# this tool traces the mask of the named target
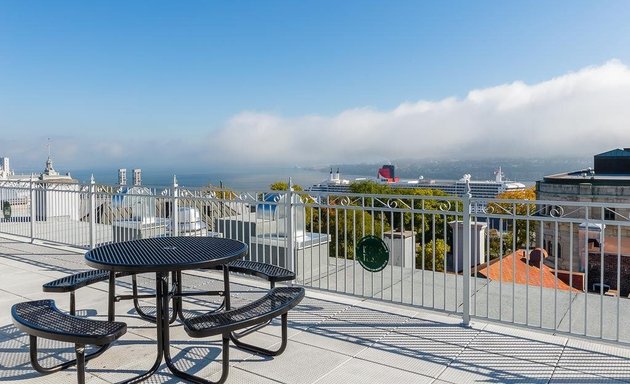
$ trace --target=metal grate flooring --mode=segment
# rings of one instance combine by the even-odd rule
[[[630,382],[630,347],[593,342],[586,339],[570,338],[500,325],[474,322],[471,327],[461,327],[459,318],[421,310],[307,289],[307,297],[289,315],[289,343],[285,353],[275,358],[259,356],[232,348],[230,352],[231,369],[227,383],[476,383],[609,383]],[[42,293],[41,284],[77,270],[85,270],[82,254],[0,238],[0,272],[3,283],[0,290],[0,381],[27,383],[58,383],[75,382],[76,373],[73,369],[45,376],[36,373],[29,364],[28,337],[14,328],[11,321],[10,306],[16,302],[53,297],[60,308],[68,308],[68,294]],[[128,322],[129,331],[104,355],[87,363],[88,383],[112,383],[127,379],[149,368],[155,355],[155,327],[136,317],[130,301],[117,304],[117,320]],[[179,323],[171,331],[171,352],[180,368],[213,380],[217,380],[220,367],[220,343],[218,337],[202,340],[189,338]],[[105,282],[77,291],[77,306],[79,315],[101,319],[106,317]],[[255,279],[236,277],[233,281],[233,306],[239,306],[261,296],[268,285]],[[220,272],[196,271],[183,276],[186,289],[222,289]],[[73,355],[69,344],[41,340],[40,356],[45,364],[52,364]],[[257,333],[247,336],[248,340],[270,348],[280,342],[279,321]],[[186,298],[185,311],[199,313],[220,303],[217,297]],[[175,383],[180,382],[163,369],[146,383]],[[143,291],[150,292],[155,283],[152,275],[146,274],[139,279]],[[117,281],[119,293],[130,289],[129,277]],[[154,307],[150,299],[142,303],[149,313]]]

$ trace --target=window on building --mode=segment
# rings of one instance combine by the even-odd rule
[[[548,214],[548,206],[546,205],[541,205],[540,211],[540,216],[547,216]]]
[[[549,256],[552,257],[556,256],[554,250],[554,246],[552,241],[550,240],[544,242],[544,248]],[[561,258],[562,256],[562,251],[560,243],[558,241],[557,246],[557,258]]]
[[[604,220],[615,220],[616,218],[616,211],[614,208],[610,208],[606,207],[608,208],[604,208]]]

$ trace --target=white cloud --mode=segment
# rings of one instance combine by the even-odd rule
[[[234,116],[221,127],[204,137],[182,130],[150,136],[124,135],[103,137],[99,132],[53,139],[53,155],[60,168],[77,168],[134,166],[162,168],[187,167],[208,169],[223,165],[322,165],[341,162],[376,162],[406,158],[435,158],[532,157],[575,156],[590,158],[593,154],[617,147],[630,147],[630,67],[614,59],[602,65],[589,67],[535,84],[526,84],[520,81],[488,88],[472,90],[462,99],[407,101],[388,111],[365,107],[346,110],[334,116],[312,115],[289,117],[269,113],[245,111]],[[17,157],[12,161],[15,166],[41,168],[45,160],[45,137],[31,137],[26,140],[7,138],[2,155]]]
[[[614,60],[600,66],[589,67],[530,86],[520,81],[488,88],[471,90],[465,99],[449,98],[437,101],[406,102],[389,111],[381,111],[370,108],[358,108],[345,111],[335,116],[307,116],[290,118],[267,113],[243,112],[235,116],[209,138],[208,160],[232,163],[257,164],[264,163],[287,164],[299,164],[376,161],[401,158],[521,156],[590,156],[599,151],[630,145],[630,69],[621,62]]]

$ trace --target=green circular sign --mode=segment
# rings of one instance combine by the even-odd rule
[[[4,218],[7,220],[11,218],[11,206],[9,202],[8,201],[4,201],[2,204],[2,209]]]
[[[383,240],[375,236],[369,235],[360,239],[356,247],[356,258],[364,269],[373,272],[377,272],[382,270],[387,266],[389,259],[389,251],[387,246],[383,241]]]

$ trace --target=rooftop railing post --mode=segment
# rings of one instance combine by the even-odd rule
[[[179,193],[178,183],[175,174],[173,180],[173,200],[171,216],[172,223],[171,228],[172,226],[172,236],[179,236],[179,217],[178,219],[179,208],[178,210],[179,201],[178,197]]]
[[[34,241],[34,226],[36,215],[35,209],[36,199],[35,191],[34,186],[34,176],[31,174],[29,185],[30,199],[30,239],[32,244]]]
[[[90,211],[89,218],[90,216],[89,225],[90,250],[95,248],[95,240],[96,236],[95,232],[96,228],[96,220],[95,216],[96,212],[96,189],[95,180],[93,175],[91,175],[90,183],[89,188],[89,213]]]
[[[286,208],[286,225],[287,241],[286,264],[286,268],[295,273],[295,252],[294,239],[295,235],[293,215],[294,211],[293,202],[293,185],[292,178],[289,178],[287,195]]]
[[[224,189],[223,183],[221,180],[219,183],[219,194],[220,218],[224,218],[225,216],[225,209],[224,200],[226,196]]]
[[[466,193],[464,193],[462,197],[463,207],[463,309],[462,318],[464,326],[469,326],[470,322],[470,299],[471,253],[471,196],[471,192],[469,180],[466,180]]]

